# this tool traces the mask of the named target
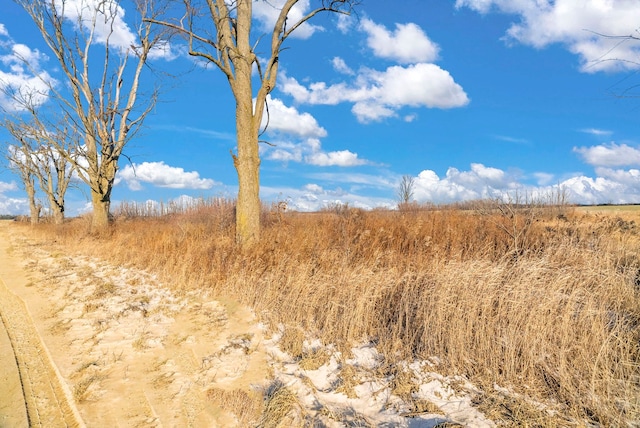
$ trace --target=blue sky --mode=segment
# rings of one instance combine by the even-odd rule
[[[397,2],[364,0],[351,17],[319,16],[286,43],[287,49],[281,56],[278,85],[269,102],[271,121],[262,146],[261,195],[265,201],[287,200],[291,209],[314,210],[338,202],[366,208],[397,205],[397,188],[403,174],[414,176],[416,201],[442,203],[515,194],[542,195],[562,187],[572,203],[640,203],[640,100],[620,94],[633,95],[633,87],[639,83],[640,42],[606,38],[596,34],[640,36],[640,4],[635,0],[404,0]],[[226,78],[214,67],[200,67],[184,54],[184,47],[175,42],[169,54],[152,61],[156,70],[180,76],[161,78],[161,99],[142,131],[127,147],[120,169],[112,200],[141,202],[236,195],[237,181],[229,150],[235,150],[234,103]],[[32,59],[44,76],[61,79],[57,66],[24,10],[6,0],[0,18],[0,85],[38,84],[16,57],[16,51]],[[5,168],[0,169],[0,213],[27,212],[26,198],[17,177]],[[266,33],[276,5],[283,0],[255,3],[255,34]],[[87,209],[88,193],[80,186],[67,194],[68,213],[73,215]],[[135,13],[122,1],[122,30],[125,34]],[[319,0],[300,0],[299,7],[308,10]],[[0,95],[0,107],[10,111],[12,103]],[[0,128],[0,139],[10,138]]]

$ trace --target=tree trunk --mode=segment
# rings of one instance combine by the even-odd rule
[[[260,232],[260,220],[261,206],[259,194],[259,171],[260,163],[258,145],[258,136],[254,129],[254,121],[252,100],[249,94],[249,103],[244,100],[238,100],[236,107],[237,142],[238,155],[234,157],[234,163],[238,176],[238,196],[236,206],[236,240],[242,246],[250,245],[258,240]]]
[[[50,205],[53,224],[60,225],[64,223],[64,205],[61,205],[54,197],[50,197]]]
[[[39,217],[41,209],[41,206],[36,202],[35,197],[35,184],[31,181],[26,180],[25,183],[26,192],[28,196],[30,208],[30,222],[33,226],[39,222]]]
[[[106,198],[98,192],[92,191],[92,201],[93,213],[91,225],[91,231],[97,231],[102,230],[108,227],[109,223],[109,218],[110,202],[108,197]]]
[[[113,157],[107,157],[103,151],[101,160],[102,164],[96,167],[96,171],[91,171],[90,175],[93,216],[91,226],[93,232],[105,229],[109,226],[109,214],[110,210],[111,194],[117,170],[117,158]]]
[[[91,231],[93,232],[106,229],[109,225],[110,196],[113,180],[109,180],[101,176],[96,177],[90,177],[92,181],[91,190],[93,214],[91,226]]]

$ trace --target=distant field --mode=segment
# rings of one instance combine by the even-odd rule
[[[591,212],[614,213],[616,212],[633,213],[637,212],[640,213],[640,205],[600,205],[596,206],[580,206],[576,207],[577,210],[583,212]]]

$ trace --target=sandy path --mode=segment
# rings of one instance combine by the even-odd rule
[[[2,263],[0,270],[0,314],[10,347],[4,349],[3,355],[9,371],[5,373],[9,387],[4,388],[0,398],[3,403],[7,403],[3,408],[4,418],[3,423],[7,426],[25,426],[25,415],[30,427],[73,427],[84,426],[65,383],[61,378],[35,326],[32,318],[23,300],[11,291],[9,287],[20,288],[26,285],[26,278],[9,250],[9,240],[6,233],[7,223],[3,221],[0,227],[0,259]],[[17,367],[19,375],[16,379],[16,372],[10,369]],[[14,357],[14,362],[9,361],[12,353]]]
[[[0,385],[3,385],[0,389],[0,427],[26,427],[28,424],[26,408],[16,361],[11,343],[4,327],[4,323],[0,321]]]
[[[12,353],[2,352],[7,360],[0,372],[0,383],[4,378],[12,387],[0,388],[0,428],[27,426],[23,402],[27,401],[29,425],[49,427],[84,425],[91,427],[228,427],[241,426],[242,417],[212,400],[210,390],[251,392],[252,385],[264,384],[268,372],[262,334],[251,311],[233,302],[216,300],[200,292],[177,292],[164,286],[147,273],[109,265],[86,257],[71,257],[61,248],[50,247],[46,250],[29,242],[12,228],[13,222],[0,222],[0,276],[7,284],[0,284],[0,312],[14,342],[23,375],[27,399],[23,401],[15,370],[10,370]]]

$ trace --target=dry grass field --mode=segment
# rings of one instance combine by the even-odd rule
[[[179,213],[161,215],[130,205],[118,212],[110,232],[91,236],[87,219],[74,219],[61,226],[39,225],[30,233],[41,241],[55,241],[73,253],[89,254],[116,264],[146,269],[177,289],[208,288],[211,292],[250,305],[266,325],[289,334],[289,346],[300,348],[304,338],[316,338],[348,354],[354,344],[373,343],[384,358],[380,375],[402,380],[400,361],[436,360],[438,371],[444,375],[462,375],[479,387],[473,402],[486,416],[502,426],[637,426],[640,419],[640,211],[596,212],[567,207],[502,205],[489,202],[470,207],[421,209],[412,206],[400,211],[366,211],[338,206],[316,214],[285,212],[279,207],[264,208],[262,239],[256,247],[240,249],[234,243],[233,202],[215,199]]]

